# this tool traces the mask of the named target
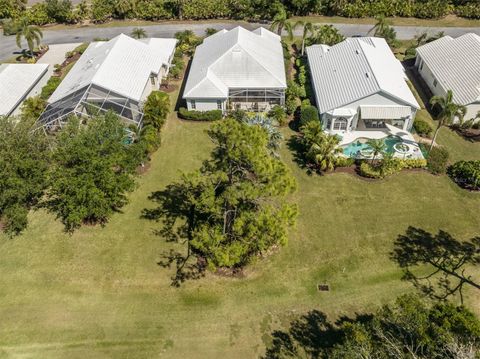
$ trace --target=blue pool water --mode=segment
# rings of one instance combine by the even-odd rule
[[[358,152],[364,150],[369,149],[369,145],[366,142],[369,140],[365,138],[360,138],[355,141],[343,147],[343,153],[348,157],[356,157]],[[396,143],[402,142],[402,140],[395,136],[390,136],[384,139],[386,147],[386,152],[390,153],[394,153],[395,151],[393,147]]]

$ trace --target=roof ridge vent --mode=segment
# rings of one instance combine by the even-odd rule
[[[356,49],[355,52],[358,56],[360,53],[358,49]]]
[[[365,74],[367,78],[370,78],[370,72],[366,72]]]

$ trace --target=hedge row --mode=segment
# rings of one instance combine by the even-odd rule
[[[183,107],[179,109],[178,114],[179,117],[186,120],[199,121],[214,121],[222,119],[223,115],[222,110],[200,111],[188,110]]]
[[[384,161],[379,165],[376,166],[366,161],[362,162],[360,166],[360,175],[368,178],[381,179],[398,172],[404,169],[421,168],[425,168],[427,165],[427,161],[424,159],[393,159],[388,161]]]

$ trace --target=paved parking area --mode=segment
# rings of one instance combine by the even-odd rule
[[[55,64],[62,64],[65,59],[65,54],[69,51],[71,51],[82,43],[67,43],[65,44],[57,44],[49,45],[49,50],[36,62],[42,64],[50,64],[52,69]]]

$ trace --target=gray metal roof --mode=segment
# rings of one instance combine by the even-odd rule
[[[450,36],[446,36],[417,48],[417,53],[426,64],[439,84],[445,91],[449,90],[453,90],[454,99],[458,104],[466,105],[480,100],[480,36],[473,33],[469,33],[454,39]]]
[[[322,113],[344,106],[376,93],[381,92],[391,96],[403,103],[418,109],[419,106],[406,82],[406,76],[401,63],[397,60],[384,39],[372,37],[363,38],[349,38],[342,42],[331,47],[324,45],[315,45],[307,48],[307,55],[317,102],[318,110]]]
[[[9,116],[13,111],[28,94],[35,85],[45,74],[48,68],[48,64],[1,64],[0,69],[0,116]]]
[[[184,91],[183,98],[227,98],[229,88],[286,88],[286,79],[282,47],[280,37],[265,29],[261,28],[251,32],[241,27],[237,27],[229,31],[223,30],[205,39],[203,43],[197,47]]]

